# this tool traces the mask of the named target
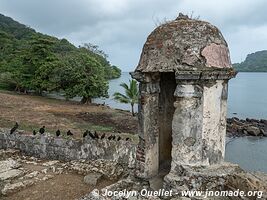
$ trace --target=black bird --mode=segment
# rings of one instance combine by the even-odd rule
[[[129,138],[127,136],[126,141],[127,141],[131,138]]]
[[[120,135],[117,139],[117,141],[120,141],[121,139]]]
[[[105,138],[105,133],[101,136],[101,140]]]
[[[56,132],[56,136],[59,137],[60,135],[60,130],[57,130]]]
[[[16,131],[19,126],[17,122],[16,122],[14,126],[10,131],[10,134],[12,134]]]
[[[108,138],[108,140],[111,140],[113,137],[113,135],[110,135]]]
[[[93,135],[89,130],[89,136],[93,139],[95,139],[94,133]]]
[[[34,129],[33,131],[33,135],[36,135],[37,133]]]
[[[146,140],[140,136],[137,136],[140,138],[138,139],[144,142]]]
[[[112,138],[114,141],[116,138],[115,134]]]
[[[39,129],[40,134],[44,134],[45,130],[45,126],[43,126],[43,127]]]
[[[67,132],[68,137],[69,136],[73,136],[73,134],[69,129]]]
[[[99,137],[96,131],[95,131],[94,135],[96,139],[99,139]]]
[[[88,130],[86,130],[83,134],[83,138],[85,138],[88,134]]]

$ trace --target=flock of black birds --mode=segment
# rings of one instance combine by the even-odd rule
[[[93,134],[91,131],[87,130],[83,133],[83,138],[88,137],[90,137],[92,139],[101,139],[101,140],[105,138],[106,138],[106,135],[104,132],[100,137],[99,135],[95,130]],[[122,138],[120,136],[116,137],[115,135],[111,135],[108,137],[107,138],[109,140],[113,140],[120,141]],[[128,141],[131,139],[127,137],[125,140]]]
[[[92,139],[101,139],[101,140],[105,138],[106,136],[106,134],[104,132],[100,137],[99,135],[95,130],[93,134],[91,131],[87,130],[83,133],[82,137],[84,138],[89,137]],[[119,141],[123,139],[119,136],[117,137],[114,135],[110,135],[110,136],[106,138],[109,140],[114,140]],[[17,122],[16,122],[14,126],[10,131],[10,134],[12,134],[18,129],[19,125]],[[42,136],[45,132],[45,126],[43,126],[39,129],[39,132]],[[61,135],[61,131],[58,129],[56,132],[56,137],[59,137]],[[66,134],[68,135],[66,136],[73,136],[73,134],[69,129]],[[35,130],[33,130],[33,135],[36,135],[37,133],[37,131]],[[129,141],[131,139],[127,137],[125,140],[125,141]]]

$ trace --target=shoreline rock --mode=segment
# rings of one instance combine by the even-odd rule
[[[234,118],[228,118],[227,121],[227,136],[230,137],[252,136],[256,136],[267,137],[267,120],[263,119],[259,119],[261,120],[247,118],[244,120],[245,119],[240,119],[236,117],[232,117]]]

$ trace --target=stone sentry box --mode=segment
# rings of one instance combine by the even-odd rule
[[[132,77],[139,82],[140,95],[139,102],[139,127],[138,132],[140,140],[137,148],[136,159],[136,176],[147,179],[157,175],[161,169],[173,174],[177,173],[181,166],[209,166],[223,162],[225,153],[225,145],[228,80],[235,76],[236,74],[232,67],[229,54],[228,46],[221,33],[216,27],[207,22],[188,18],[187,16],[180,14],[176,19],[159,26],[149,35],[143,49],[139,63],[135,71],[131,73]]]

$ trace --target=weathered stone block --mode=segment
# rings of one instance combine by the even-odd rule
[[[94,186],[96,186],[99,181],[99,180],[102,176],[102,174],[98,173],[91,173],[89,174],[84,177],[84,182],[89,185]]]

